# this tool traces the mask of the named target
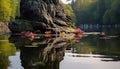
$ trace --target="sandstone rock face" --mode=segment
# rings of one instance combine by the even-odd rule
[[[9,25],[10,30],[13,32],[20,32],[24,30],[25,31],[29,30],[30,31],[36,32],[38,30],[42,32],[40,33],[44,33],[48,28],[58,28],[62,31],[63,30],[59,28],[63,28],[64,30],[64,27],[73,27],[72,22],[72,21],[69,16],[66,16],[65,12],[64,14],[64,10],[63,8],[60,4],[59,2],[61,1],[58,0],[21,0],[20,4],[20,8],[21,16],[20,18],[23,20],[27,20],[29,22],[25,22],[25,23],[24,27],[29,27],[25,25],[29,25],[30,29],[22,29],[21,24],[19,23],[23,23],[24,24],[23,22],[19,22],[18,24],[18,21],[11,22]],[[18,28],[20,29],[15,29],[15,27]],[[29,24],[26,24],[27,23]]]

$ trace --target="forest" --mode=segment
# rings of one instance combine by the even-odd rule
[[[77,24],[75,25],[84,24],[119,24],[120,20],[120,4],[119,0],[77,0],[75,1],[73,0],[71,4],[66,5],[62,3],[62,5],[64,8],[66,14],[72,17],[73,21]],[[16,16],[17,18],[20,14],[20,10],[19,6],[20,0],[0,0],[0,21],[2,22],[6,22],[7,20],[7,22],[15,19]]]
[[[82,24],[119,24],[120,22],[120,4],[119,0],[76,0],[75,2],[73,1],[71,5],[76,17],[76,19],[77,21],[76,20],[77,25]]]

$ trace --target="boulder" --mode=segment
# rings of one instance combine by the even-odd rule
[[[21,0],[20,5],[20,19],[16,19],[16,20],[9,23],[9,27],[12,33],[13,32],[29,31],[37,32],[36,31],[38,30],[42,32],[40,33],[44,33],[47,29],[52,28],[60,28],[60,30],[63,26],[63,28],[66,27],[72,27],[73,29],[73,23],[69,15],[68,17],[64,12],[64,9],[59,2],[61,1],[57,0]]]

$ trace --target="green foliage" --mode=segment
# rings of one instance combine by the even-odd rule
[[[16,17],[20,17],[20,0],[17,0],[16,12]]]
[[[61,4],[64,9],[65,14],[69,16],[73,16],[74,14],[72,9],[70,5],[62,4]]]
[[[110,6],[106,11],[104,16],[103,17],[103,22],[106,23],[119,23],[120,21],[120,4],[119,0],[116,0],[112,1],[112,2]]]
[[[111,23],[111,24],[115,23],[119,23],[120,21],[120,6],[119,8],[120,4],[119,0],[76,0],[76,2],[72,2],[71,6],[72,6],[73,9],[76,17],[77,22],[78,26],[80,23],[90,23],[94,24],[92,23],[97,23],[101,24],[102,23],[107,24]]]
[[[96,15],[97,12],[96,10],[97,8],[96,8],[96,3],[95,2],[96,2],[96,0],[78,0],[74,3],[74,5],[72,5],[73,6],[74,12],[75,12],[76,18],[77,19],[77,24],[79,24],[79,23],[95,23],[95,20],[97,18],[98,15]],[[74,6],[74,5],[76,5]],[[77,6],[75,7],[75,6]]]
[[[64,11],[67,16],[71,16],[74,22],[76,21],[75,16],[75,15],[71,6],[72,5],[66,4],[61,3],[61,4],[64,9]]]
[[[0,20],[3,21],[8,20],[6,21],[10,20],[11,11],[10,13],[11,10],[10,7],[10,0],[5,0],[7,1],[3,0],[0,0]]]
[[[71,16],[72,19],[75,23],[76,21],[76,20],[74,12],[71,6],[72,5],[66,4],[61,3],[61,4],[64,9],[64,11],[67,16]]]
[[[15,18],[16,10],[16,0],[0,0],[0,21],[6,22],[4,21],[10,21],[10,20]]]
[[[10,0],[11,13],[11,19],[14,19],[16,15],[16,0]]]

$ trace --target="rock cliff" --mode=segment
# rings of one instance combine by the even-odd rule
[[[44,33],[46,30],[51,29],[52,29],[54,32],[59,30],[55,30],[56,28],[60,30],[58,31],[72,32],[73,30],[74,25],[73,24],[71,18],[64,13],[64,9],[61,5],[59,0],[21,0],[20,5],[20,14],[21,12],[20,16],[21,15],[19,19],[16,19],[16,20],[9,23],[9,27],[11,31],[11,32],[16,33],[16,32],[18,33],[22,31],[30,31],[35,32],[39,31],[40,33]]]

